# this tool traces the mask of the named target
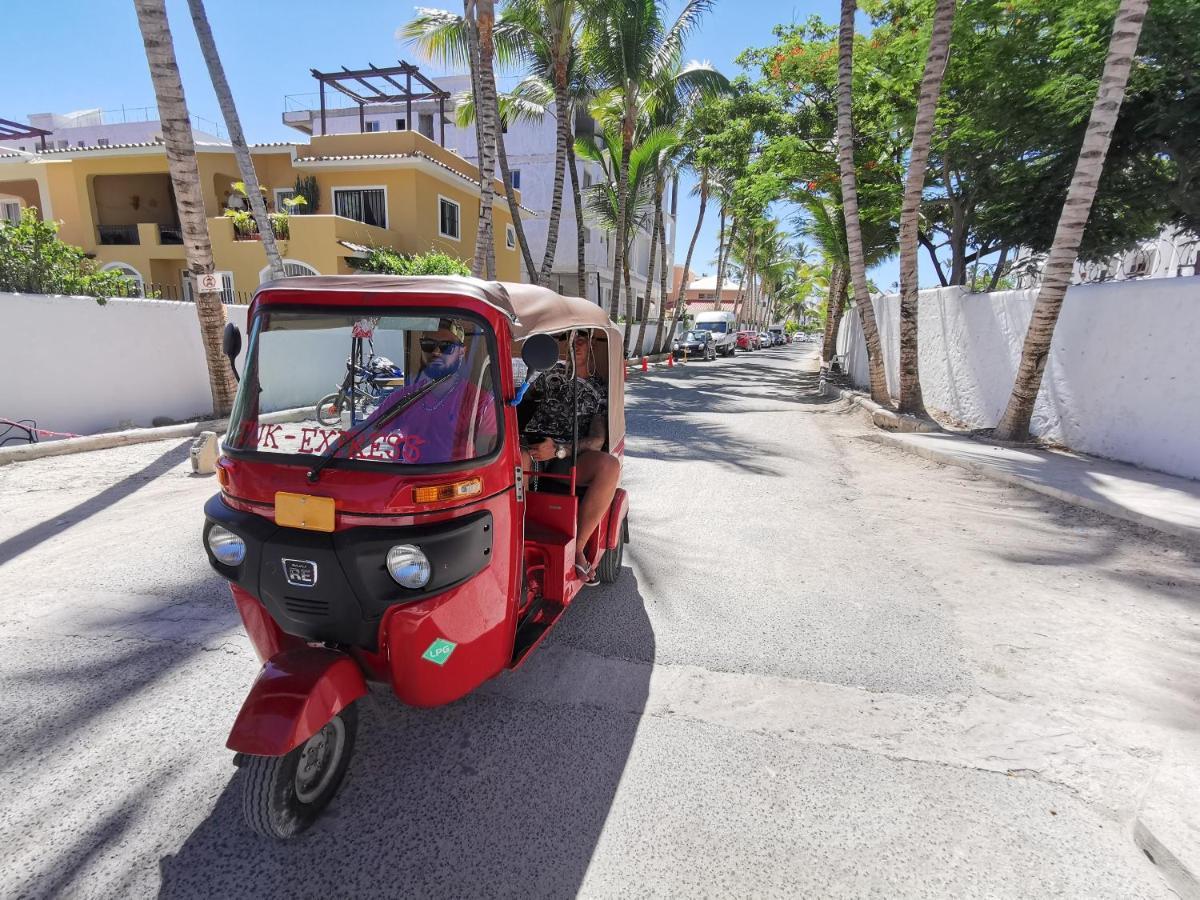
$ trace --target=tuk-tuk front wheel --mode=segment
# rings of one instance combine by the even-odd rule
[[[352,704],[340,711],[317,734],[282,757],[251,756],[243,767],[243,813],[247,825],[257,833],[278,839],[292,838],[306,830],[335,795],[345,775],[353,748],[357,726],[357,712]]]

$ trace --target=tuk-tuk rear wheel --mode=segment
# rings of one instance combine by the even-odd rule
[[[355,741],[358,712],[353,704],[342,710],[314,736],[282,757],[251,756],[243,767],[243,815],[248,826],[257,833],[278,839],[295,837],[309,827],[337,792],[346,772]]]
[[[628,530],[628,519],[622,522],[622,532],[615,547],[606,551],[601,558],[597,571],[601,582],[610,584],[616,581],[619,575],[623,560],[623,547],[629,541]]]
[[[339,392],[324,397],[317,403],[316,416],[321,425],[334,426],[340,424],[342,408],[345,404],[345,395]]]

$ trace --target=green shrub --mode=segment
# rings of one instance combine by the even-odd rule
[[[19,223],[0,225],[0,291],[31,293],[93,296],[103,302],[105,298],[136,296],[137,287],[134,281],[116,270],[98,271],[96,263],[87,257],[81,248],[67,244],[59,239],[57,223],[39,221],[36,208],[23,209]]]
[[[448,275],[467,276],[471,274],[469,266],[464,262],[440,251],[432,251],[411,256],[405,256],[387,248],[373,248],[366,259],[360,262],[359,272],[398,275]]]

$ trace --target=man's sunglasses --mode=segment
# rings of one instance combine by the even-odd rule
[[[446,340],[440,341],[433,339],[423,338],[418,341],[422,352],[430,353],[437,349],[443,354],[447,354],[463,346],[463,343],[453,340]]]

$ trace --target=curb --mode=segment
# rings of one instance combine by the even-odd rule
[[[20,461],[99,450],[176,438],[195,437],[205,430],[223,433],[227,425],[227,420],[210,420],[198,422],[152,428],[142,428],[4,448],[0,448],[0,466]]]
[[[1092,498],[998,469],[985,463],[962,459],[934,448],[916,447],[896,439],[885,430],[865,436],[867,440],[907,452],[940,464],[956,466],[992,480],[1024,488],[1053,498],[1069,504],[1081,507],[1191,541],[1200,541],[1200,529],[1161,520],[1100,499]]]
[[[902,415],[884,407],[870,399],[866,394],[853,390],[826,385],[825,394],[835,390],[839,398],[859,407],[869,415],[873,424],[882,430],[909,433],[937,433],[941,431],[935,424],[907,415]]]

